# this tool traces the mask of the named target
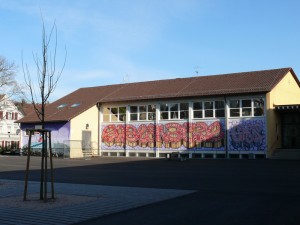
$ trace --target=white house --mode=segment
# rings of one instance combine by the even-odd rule
[[[21,139],[20,128],[20,124],[14,122],[22,118],[23,118],[23,114],[13,102],[5,95],[0,95],[0,148],[3,149],[16,149],[20,147]]]

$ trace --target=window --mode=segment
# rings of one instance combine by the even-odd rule
[[[169,105],[167,104],[160,104],[160,119],[169,119]]]
[[[193,105],[193,118],[203,118],[203,107],[202,102],[194,102]]]
[[[160,104],[160,119],[164,120],[171,119],[188,119],[189,113],[189,104],[187,103],[166,103],[164,104]]]
[[[75,103],[70,106],[72,108],[74,108],[80,106],[80,103]]]
[[[209,101],[211,102],[204,102],[204,114],[205,118],[209,118],[214,117],[214,112],[213,114],[214,108],[213,101]]]
[[[13,119],[13,113],[11,112],[6,112],[6,119],[11,120]]]
[[[142,121],[155,120],[156,118],[156,106],[154,105],[141,105],[139,106],[130,106],[130,120],[133,121]]]
[[[263,116],[264,114],[264,99],[259,98],[257,99],[253,99],[253,103],[254,105],[253,104],[254,110],[254,116]]]
[[[193,105],[193,118],[197,119],[200,118],[210,118],[221,117],[225,117],[225,102],[223,101],[201,101],[199,102],[194,102]]]
[[[252,104],[251,100],[241,100],[242,104],[241,103],[242,107],[242,116],[252,116]]]
[[[223,101],[215,101],[215,117],[225,117],[225,102]]]
[[[105,107],[103,110],[103,121],[106,122],[125,122],[126,120],[126,107]]]
[[[264,114],[264,99],[260,98],[255,98],[257,99],[250,99],[230,100],[229,103],[229,108],[230,117],[244,117],[263,116]]]
[[[67,104],[63,103],[65,104],[60,104],[57,108],[57,109],[61,109],[67,106]]]

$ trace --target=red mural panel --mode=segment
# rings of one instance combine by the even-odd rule
[[[102,142],[108,147],[114,147],[124,148],[125,145],[131,148],[152,148],[156,147],[159,148],[184,149],[214,148],[218,148],[224,145],[223,138],[224,140],[224,129],[220,121],[215,121],[209,124],[201,121],[202,122],[188,123],[189,122],[181,123],[174,122],[163,124],[130,124],[126,125],[122,124],[116,125],[105,125],[102,131]]]

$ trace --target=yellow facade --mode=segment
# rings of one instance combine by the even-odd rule
[[[74,118],[70,121],[70,158],[78,158],[83,157],[83,155],[81,145],[82,135],[83,131],[90,131],[91,133],[91,147],[93,151],[93,154],[98,154],[98,141],[99,117],[98,119],[99,112],[97,106],[93,106],[84,112]]]
[[[274,111],[275,105],[287,105],[300,104],[300,89],[298,85],[290,71],[272,90],[271,92],[267,93],[266,97],[267,119],[268,144],[268,155],[269,157],[276,148],[280,148],[282,144],[281,139],[282,133],[281,135],[282,126],[281,128],[280,114]]]

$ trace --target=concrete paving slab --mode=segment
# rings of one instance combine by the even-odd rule
[[[196,192],[192,190],[165,189],[151,188],[123,187],[119,186],[94,185],[82,184],[55,183],[55,188],[56,200],[49,199],[47,203],[39,200],[39,182],[28,181],[28,190],[27,201],[23,202],[24,181],[16,180],[10,180],[0,179],[0,213],[1,223],[6,224],[41,224],[45,225],[50,224],[72,224],[118,212],[170,199]],[[48,189],[50,191],[50,182]],[[47,195],[50,197],[50,193]]]

